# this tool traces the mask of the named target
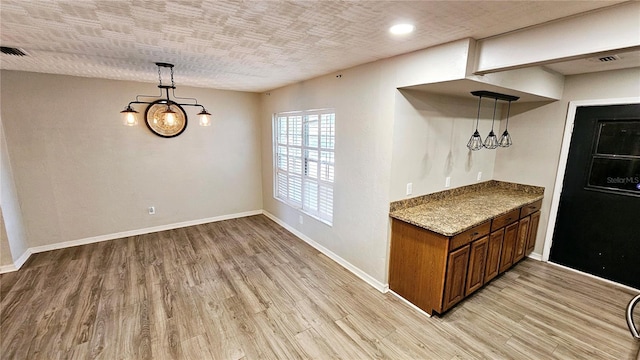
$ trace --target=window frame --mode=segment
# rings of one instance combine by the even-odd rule
[[[274,113],[272,121],[273,173],[273,198],[290,206],[330,226],[333,226],[333,199],[335,179],[335,109],[330,108],[299,111],[291,111]],[[283,119],[287,127],[285,131],[281,131]],[[296,197],[299,188],[299,199],[292,198],[292,194]],[[292,121],[296,129],[292,130]],[[295,123],[298,116],[300,123]],[[282,185],[283,179],[287,184]]]

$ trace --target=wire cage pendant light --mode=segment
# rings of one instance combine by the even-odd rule
[[[512,142],[511,137],[508,131],[508,126],[510,111],[511,101],[509,101],[508,104],[508,109],[507,113],[505,130],[501,136],[498,142],[499,146],[504,148],[508,147],[512,145]]]
[[[482,149],[483,146],[482,139],[479,133],[478,128],[480,112],[481,107],[482,95],[479,95],[478,108],[477,116],[476,121],[476,128],[474,132],[469,140],[467,144],[467,148],[472,151],[476,151]]]
[[[121,112],[123,119],[123,124],[127,126],[134,126],[138,124],[138,116],[139,112],[134,109],[132,105],[143,104],[147,105],[145,112],[145,120],[148,128],[157,135],[163,137],[172,137],[180,135],[186,128],[188,116],[182,107],[200,107],[201,111],[196,114],[199,118],[199,125],[204,126],[211,126],[211,115],[203,105],[199,104],[196,98],[178,97],[175,95],[174,68],[173,64],[158,62],[154,64],[158,67],[158,87],[160,91],[159,95],[137,95],[134,101],[131,101]],[[163,84],[162,73],[163,69],[169,69],[171,84]]]
[[[483,147],[489,149],[496,149],[498,146],[498,141],[497,137],[494,132],[494,128],[495,118],[497,103],[497,97],[494,102],[494,106],[492,122],[492,127],[490,131],[483,144]]]
[[[471,94],[479,97],[476,124],[476,128],[469,141],[467,144],[467,148],[472,151],[476,151],[483,148],[490,149],[495,149],[499,147],[509,147],[512,143],[511,137],[506,128],[499,140],[495,134],[494,129],[497,104],[498,100],[508,101],[507,122],[507,128],[510,110],[511,102],[519,100],[519,97],[510,95],[486,91],[473,91]],[[480,115],[481,103],[483,97],[486,97],[494,99],[494,105],[491,130],[483,142],[478,130],[479,119]]]

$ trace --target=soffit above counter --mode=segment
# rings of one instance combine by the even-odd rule
[[[484,90],[521,97],[517,102],[549,102],[556,101],[562,98],[564,87],[564,76],[541,67],[532,67],[482,75],[469,75],[464,78],[403,86],[398,88],[442,95],[469,98],[475,98],[470,92]]]
[[[538,95],[477,81],[469,79],[461,79],[428,84],[423,84],[398,88],[401,90],[410,90],[441,95],[474,99],[478,99],[470,93],[476,91],[483,90],[520,97],[519,102],[549,102],[559,100],[546,96]]]

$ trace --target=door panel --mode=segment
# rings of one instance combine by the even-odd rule
[[[640,289],[640,222],[638,216],[640,212],[640,104],[622,105],[577,107],[573,131],[550,255],[550,261]]]
[[[464,298],[465,294],[465,285],[469,259],[470,245],[467,245],[449,254],[448,260],[446,280],[443,305],[443,311],[445,311]]]
[[[489,236],[484,236],[486,237],[473,242],[470,249],[470,257],[466,285],[466,294],[467,296],[481,287],[484,283],[484,279],[486,262],[488,245]]]
[[[511,224],[505,228],[505,232],[501,255],[501,258],[499,272],[502,273],[512,266],[513,262],[514,252],[518,231],[518,222],[516,222]]]
[[[485,278],[485,282],[489,281],[498,275],[499,271],[500,259],[504,236],[504,228],[490,234],[489,240],[487,260]]]
[[[541,214],[540,211],[537,211],[531,215],[531,221],[529,227],[529,233],[527,242],[526,253],[524,254],[528,255],[532,253],[535,247],[535,243],[536,241],[539,223]]]
[[[514,258],[513,262],[514,264],[524,258],[529,233],[530,217],[528,216],[519,220],[518,233],[514,254]]]

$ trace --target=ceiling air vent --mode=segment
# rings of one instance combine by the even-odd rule
[[[600,57],[599,56],[598,61],[603,62],[610,62],[620,60],[620,57],[616,55],[609,55],[611,56],[606,56]]]
[[[27,54],[24,50],[17,48],[10,47],[6,47],[2,46],[3,47],[0,47],[2,53],[4,54],[16,56],[27,56]]]

